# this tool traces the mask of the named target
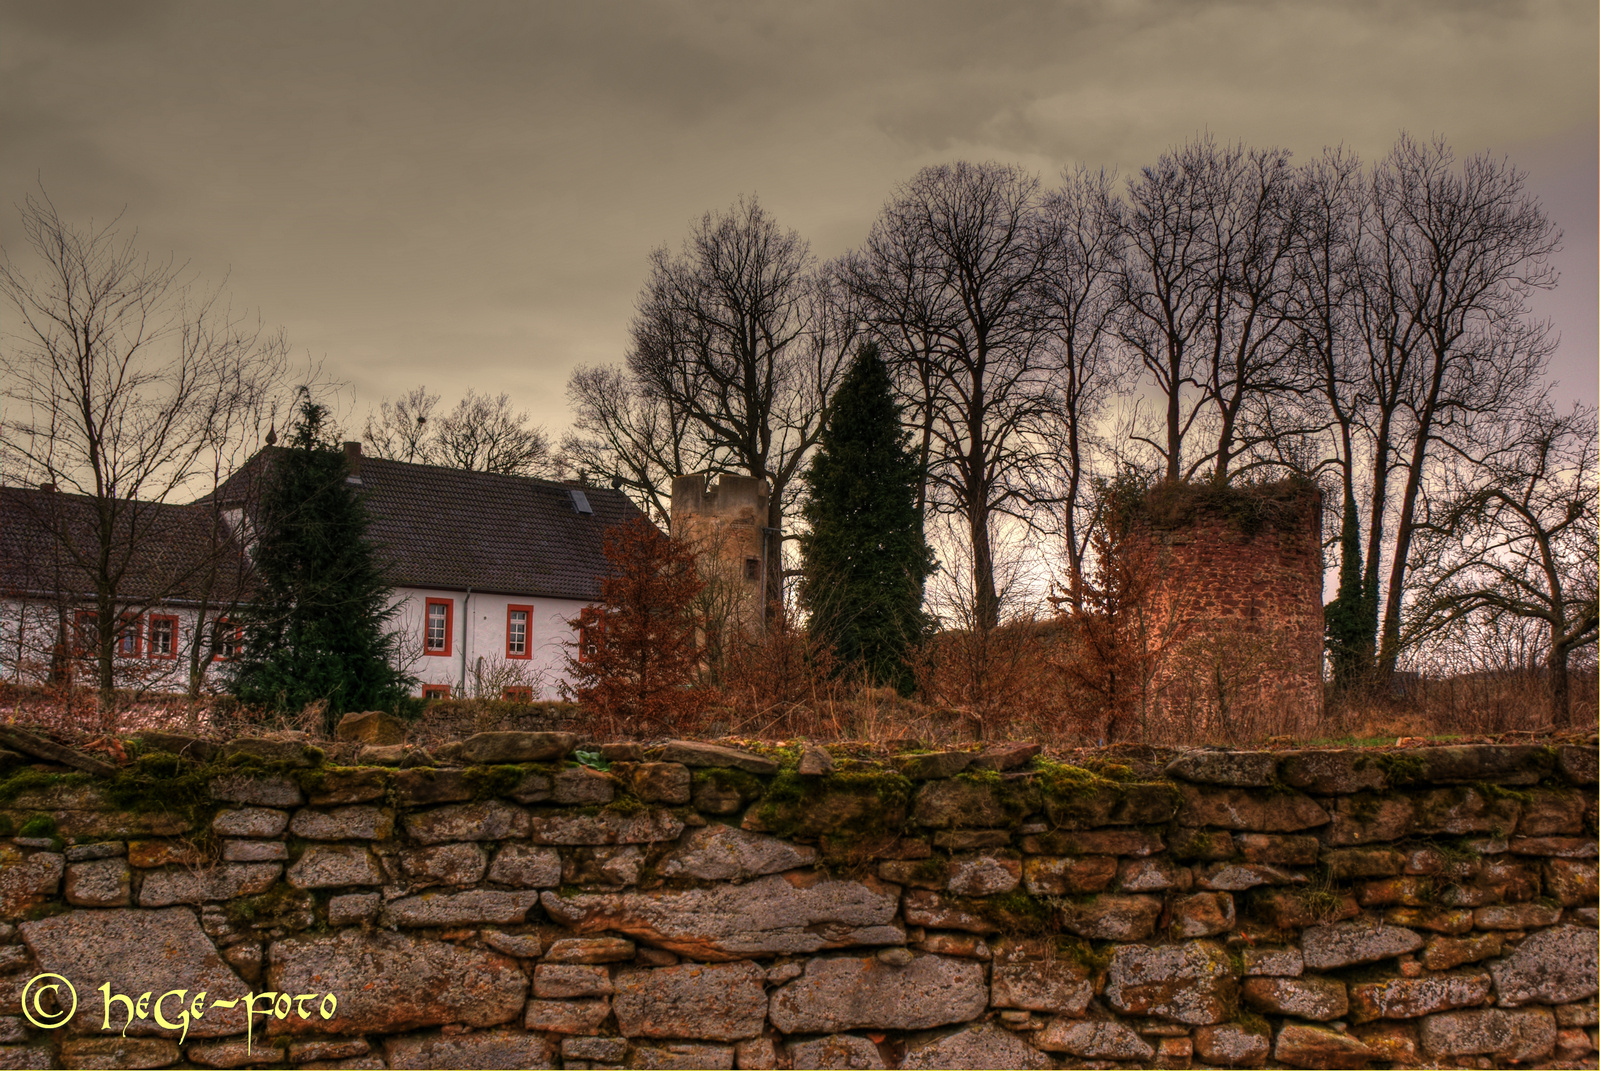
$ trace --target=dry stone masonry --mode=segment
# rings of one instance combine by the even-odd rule
[[[0,1067],[869,1068],[1596,1066],[1596,746],[1466,745],[1387,750],[1120,752],[1073,766],[1050,761],[1028,744],[866,761],[818,748],[775,748],[764,754],[693,742],[605,745],[579,753],[568,733],[484,733],[429,755],[388,744],[363,753],[391,765],[336,766],[302,743],[256,739],[219,746],[152,733],[132,763],[102,777],[45,764],[9,767],[0,784]],[[44,1028],[68,1001],[28,987],[42,973],[71,984],[78,1008],[64,1026]]]

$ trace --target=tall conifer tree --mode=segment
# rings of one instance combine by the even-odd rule
[[[375,549],[366,534],[368,518],[349,476],[345,455],[325,434],[326,408],[305,398],[286,449],[277,451],[266,471],[255,526],[255,564],[257,588],[243,617],[244,643],[239,659],[231,665],[230,684],[240,701],[282,712],[295,712],[311,701],[327,699],[329,718],[345,711],[392,708],[409,690],[413,680],[394,666],[398,636],[386,628],[397,610]]]
[[[908,649],[922,638],[928,623],[922,609],[925,580],[936,568],[915,501],[921,474],[900,422],[900,408],[893,399],[889,372],[874,344],[861,348],[835,395],[831,418],[805,476],[809,494],[802,512],[811,529],[801,540],[804,580],[800,593],[815,635],[830,643],[843,664],[859,667],[871,681],[908,691],[913,682],[906,660]]]

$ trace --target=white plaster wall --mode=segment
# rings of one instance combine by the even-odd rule
[[[51,652],[57,638],[57,608],[54,603],[26,600],[0,600],[0,678],[17,683],[43,683],[50,665]],[[115,667],[117,686],[143,689],[156,692],[186,692],[188,685],[189,645],[193,639],[197,612],[190,608],[162,606],[148,612],[178,618],[177,657],[157,659],[148,657],[146,622],[141,621],[141,654],[137,657],[117,657]],[[219,671],[223,663],[206,663],[205,691],[219,691],[223,688]],[[84,660],[78,672],[78,680],[92,683],[97,672],[91,660]]]
[[[574,638],[574,631],[568,624],[586,604],[578,601],[511,595],[409,588],[395,590],[401,608],[394,621],[401,634],[401,666],[422,683],[450,685],[452,696],[481,694],[489,698],[499,698],[506,686],[533,687],[535,698],[558,699],[558,685],[565,679],[566,643]],[[425,653],[423,631],[425,603],[429,598],[448,599],[453,602],[451,646],[447,655]],[[523,660],[506,658],[507,610],[511,604],[531,605],[530,658]],[[465,692],[461,691],[465,668]]]

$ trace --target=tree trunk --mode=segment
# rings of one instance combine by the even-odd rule
[[[1553,640],[1550,653],[1547,660],[1548,684],[1551,724],[1555,728],[1568,728],[1571,719],[1568,662],[1569,649],[1558,640]]]

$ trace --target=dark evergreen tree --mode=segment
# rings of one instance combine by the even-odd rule
[[[810,530],[801,540],[804,577],[800,593],[814,635],[830,644],[842,665],[858,667],[870,681],[908,691],[913,682],[906,660],[908,649],[922,638],[928,625],[922,606],[925,581],[936,567],[915,501],[921,473],[900,422],[900,408],[893,399],[889,373],[874,344],[861,348],[834,397],[833,412],[805,476],[809,494],[802,511]]]
[[[349,476],[344,454],[326,435],[326,409],[305,398],[286,448],[275,451],[265,469],[255,524],[256,589],[243,616],[244,642],[240,655],[230,668],[229,683],[240,701],[284,713],[298,711],[311,701],[326,699],[329,719],[348,710],[393,709],[415,682],[394,666],[398,636],[386,627],[397,611],[375,548],[366,536],[367,516]]]

